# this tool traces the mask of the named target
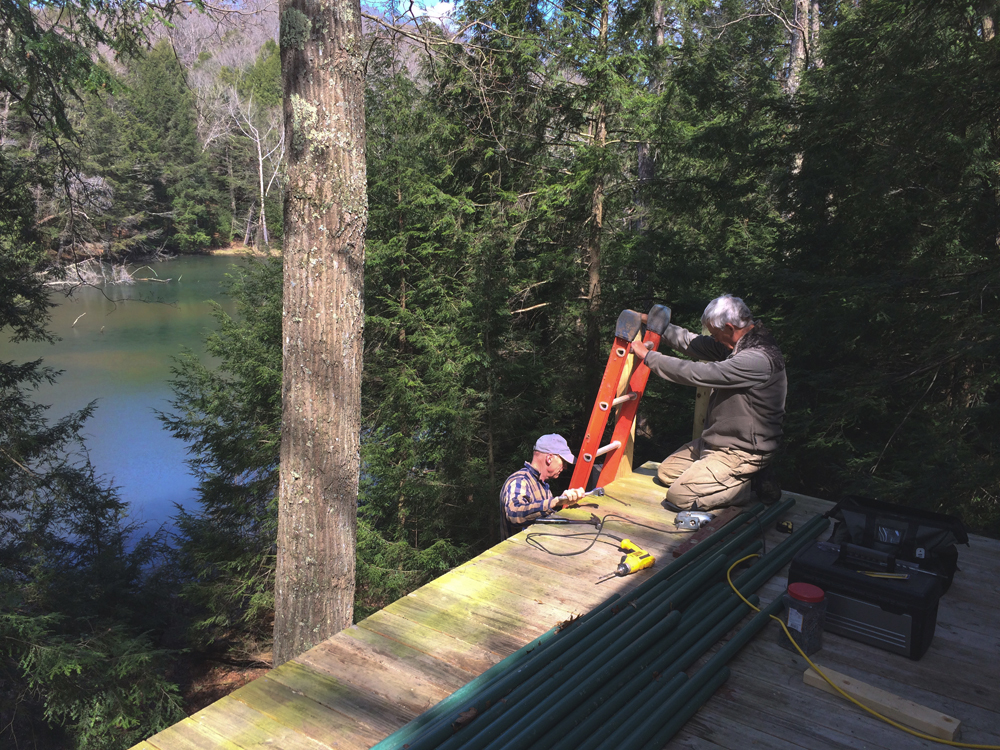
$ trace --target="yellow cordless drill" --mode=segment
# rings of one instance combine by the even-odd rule
[[[649,553],[643,550],[637,545],[628,539],[621,540],[620,550],[626,553],[617,567],[616,571],[616,575],[623,576],[639,571],[652,566],[655,562],[654,557]]]

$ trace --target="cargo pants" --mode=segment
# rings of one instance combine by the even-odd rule
[[[750,476],[770,463],[773,453],[754,453],[734,448],[714,449],[705,445],[703,439],[699,438],[684,445],[660,463],[657,474],[659,479],[668,489],[666,500],[681,508],[708,510],[722,507],[746,504],[751,498]]]

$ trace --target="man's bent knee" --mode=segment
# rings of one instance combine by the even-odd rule
[[[699,499],[699,494],[683,483],[675,481],[669,488],[666,496],[666,500],[682,510],[691,510],[700,507],[697,503]]]

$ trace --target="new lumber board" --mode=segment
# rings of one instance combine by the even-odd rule
[[[960,734],[961,720],[880,689],[855,678],[837,672],[826,666],[817,664],[827,678],[843,691],[856,700],[886,717],[931,736],[947,740],[957,740]],[[803,672],[804,683],[840,697],[839,693],[817,672],[810,668]]]

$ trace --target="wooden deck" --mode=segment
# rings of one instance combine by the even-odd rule
[[[579,557],[554,557],[526,544],[527,531],[520,533],[194,715],[135,746],[143,750],[261,749],[306,750],[369,748],[497,662],[563,620],[585,612],[614,593],[633,588],[672,558],[669,551],[685,539],[610,519],[605,529],[630,538],[657,557],[655,569],[597,584],[597,580],[613,571],[621,556],[613,547],[599,544]],[[960,547],[959,572],[941,603],[934,642],[921,661],[913,661],[827,633],[814,662],[962,720],[962,742],[1000,745],[1000,541],[972,536],[970,547]],[[942,746],[910,737],[832,696],[803,684],[804,661],[777,644],[777,627],[771,623],[731,663],[732,677],[666,747],[706,749],[717,748],[928,748]],[[664,492],[652,482],[652,464],[608,486],[596,514],[614,513],[660,528],[671,529],[673,516],[659,505]],[[785,493],[799,501],[786,517],[797,524],[832,506],[829,502]],[[759,593],[764,603],[783,593],[784,574],[774,577]],[[575,548],[562,540],[547,540],[553,549],[565,551]],[[784,538],[772,529],[766,538],[769,547]],[[529,531],[569,532],[567,527],[535,528]],[[574,510],[565,514],[585,518],[590,510]]]

